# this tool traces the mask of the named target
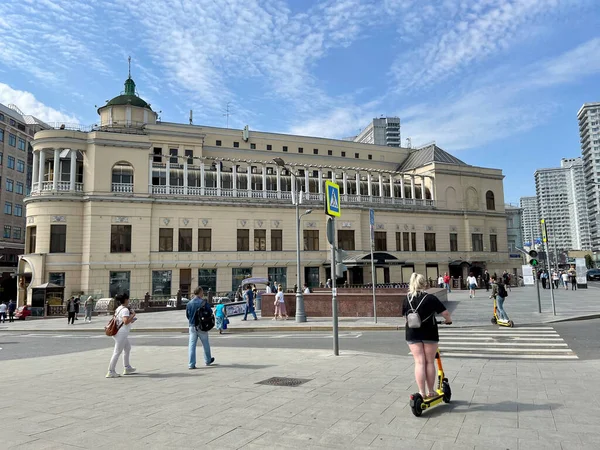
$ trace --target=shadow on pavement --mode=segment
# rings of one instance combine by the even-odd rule
[[[473,403],[462,400],[453,400],[448,404],[428,410],[426,415],[429,417],[433,417],[448,413],[454,410],[464,413],[479,412],[485,411],[492,412],[513,412],[538,411],[551,409],[553,410],[562,407],[563,405],[554,403],[537,405],[538,404],[525,403],[508,401],[504,401],[496,403],[490,403],[486,404],[482,403]]]
[[[241,364],[222,364],[214,363],[206,367],[206,369],[222,367],[220,368],[224,368],[243,369],[257,370],[264,369],[272,367],[276,367],[273,365],[263,365]]]

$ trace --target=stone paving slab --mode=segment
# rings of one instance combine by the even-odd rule
[[[232,348],[215,348],[216,365],[194,371],[187,370],[187,350],[185,346],[133,347],[132,362],[139,370],[139,374],[115,379],[104,379],[112,348],[46,357],[5,361],[0,372],[0,384],[6,392],[19,392],[0,399],[0,420],[4,424],[1,447],[9,449],[40,449],[101,448],[158,449],[218,448],[229,449],[301,448],[306,449],[353,449],[376,448],[444,450],[465,449],[596,449],[600,440],[600,386],[592,381],[600,368],[600,361],[539,362],[448,359],[444,362],[453,390],[452,402],[425,412],[421,418],[414,417],[408,406],[408,396],[414,390],[412,358],[405,356],[386,356],[356,352],[344,352],[337,358],[329,351],[313,350],[263,349],[249,351]],[[311,381],[294,388],[254,384],[274,376],[308,377]],[[582,402],[580,394],[585,393],[586,401]],[[129,439],[118,439],[126,433]]]

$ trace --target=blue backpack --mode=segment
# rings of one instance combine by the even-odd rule
[[[202,300],[200,307],[197,309],[194,320],[195,328],[198,330],[206,332],[210,331],[215,325],[215,318],[212,310],[206,301],[207,300]]]

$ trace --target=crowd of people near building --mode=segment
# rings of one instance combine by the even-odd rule
[[[577,290],[577,278],[575,269],[572,268],[568,270],[554,270],[550,271],[543,269],[537,272],[537,279],[541,284],[543,289],[558,289],[560,285],[567,291],[571,286],[571,290]]]

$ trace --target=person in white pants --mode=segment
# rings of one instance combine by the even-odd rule
[[[130,365],[130,360],[131,345],[128,338],[131,326],[136,319],[136,312],[129,309],[129,295],[125,293],[115,296],[115,300],[118,306],[115,312],[116,323],[119,328],[118,332],[113,338],[115,342],[114,351],[109,366],[106,378],[116,378],[120,376],[116,371],[116,364],[122,352],[123,358],[124,370],[123,375],[130,375],[137,370]]]

